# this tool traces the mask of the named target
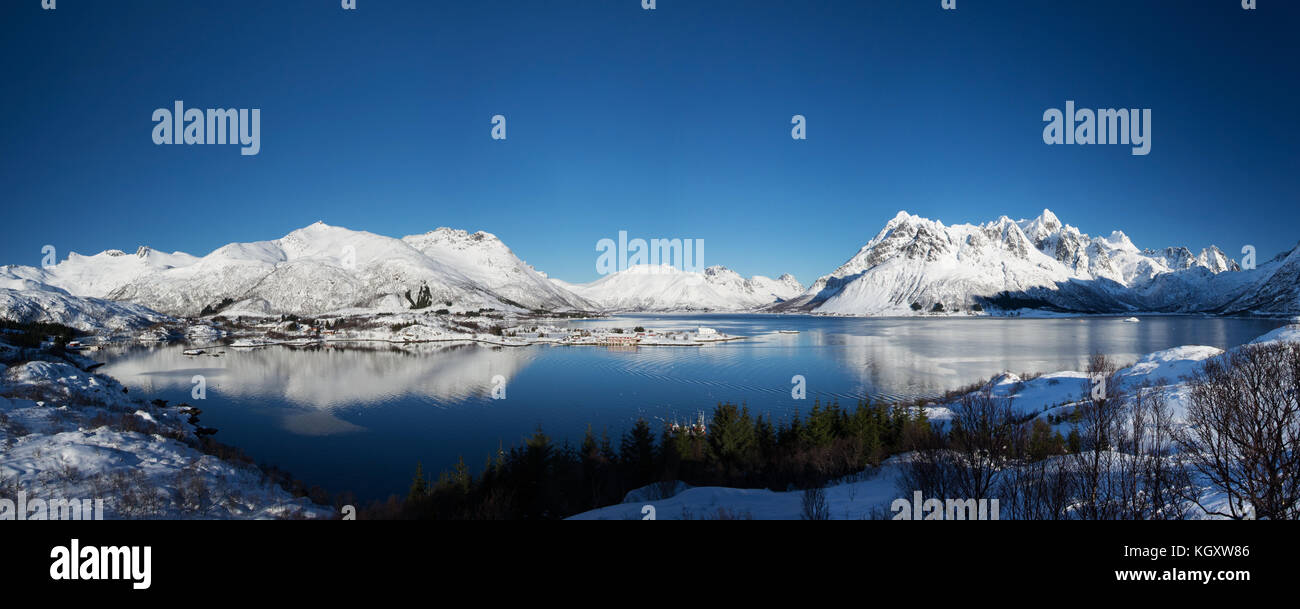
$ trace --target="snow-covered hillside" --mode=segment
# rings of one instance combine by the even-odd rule
[[[947,225],[901,211],[872,239],[834,272],[818,279],[805,293],[772,309],[855,315],[878,315],[999,309],[1038,308],[1087,313],[1117,313],[1138,311],[1235,313],[1250,312],[1288,313],[1300,310],[1300,297],[1295,286],[1300,274],[1300,248],[1248,272],[1213,245],[1196,253],[1184,248],[1141,250],[1120,230],[1103,237],[1089,237],[1045,210],[1035,219],[1015,221],[1005,216],[983,225]]]
[[[13,285],[21,280],[56,287],[79,297],[104,298],[123,286],[140,277],[195,263],[198,259],[191,255],[180,252],[169,254],[153,250],[146,246],[140,246],[132,256],[120,250],[110,250],[91,256],[83,256],[75,252],[70,253],[65,261],[47,269],[24,266],[0,266],[0,284],[19,290],[23,286]]]
[[[27,266],[0,266],[0,317],[21,322],[57,323],[88,332],[112,332],[135,331],[158,322],[167,321],[169,317],[139,305],[108,300],[108,295],[138,277],[193,263],[196,259],[184,253],[165,254],[142,246],[133,256],[118,250],[109,250],[93,256],[82,256],[72,252],[63,263],[47,269]]]
[[[593,304],[548,280],[546,276],[521,260],[496,236],[482,231],[471,234],[466,231],[447,228],[440,228],[424,234],[404,237],[404,241],[431,259],[447,263],[497,296],[535,308],[541,308],[549,310],[594,308]]]
[[[77,356],[16,347],[0,341],[0,495],[11,500],[24,492],[29,504],[57,499],[102,499],[103,519],[124,519],[333,517],[334,510],[294,496],[273,483],[255,466],[207,454],[190,410],[130,396],[121,382],[85,369],[95,363]],[[42,509],[21,518],[56,518]]]
[[[573,284],[552,280],[556,284],[581,296],[607,310],[624,311],[665,311],[708,310],[725,311],[750,310],[777,303],[800,294],[804,289],[793,276],[786,274],[776,279],[756,275],[747,279],[735,272],[722,266],[711,266],[700,272],[684,271],[668,265],[659,266],[637,265],[587,284]]]
[[[37,322],[62,324],[85,332],[102,333],[132,332],[171,318],[142,306],[128,303],[122,303],[96,298],[82,298],[71,295],[60,289],[42,284],[20,284],[0,282],[0,288],[0,318],[26,323]]]
[[[29,290],[48,291],[51,286],[76,297],[101,298],[133,303],[174,315],[192,316],[229,306],[244,312],[315,314],[350,308],[396,311],[407,309],[406,292],[416,295],[427,284],[435,309],[468,310],[491,308],[502,310],[535,309],[560,310],[584,308],[589,303],[559,288],[516,257],[501,241],[489,234],[444,229],[399,239],[317,223],[275,240],[228,244],[199,259],[183,253],[163,254],[142,247],[135,257],[112,251],[93,256],[69,255],[69,259],[47,270],[21,266],[0,267],[0,281]]]

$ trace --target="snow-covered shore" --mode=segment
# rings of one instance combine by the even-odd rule
[[[582,346],[694,346],[739,340],[746,338],[699,327],[686,327],[678,329],[646,329],[638,327],[609,327],[575,328],[557,325],[554,319],[497,312],[457,314],[418,312],[404,312],[381,315],[353,314],[303,319],[287,319],[281,316],[240,318],[234,321],[222,317],[148,329],[135,336],[137,340],[160,341],[185,341],[196,348],[227,347],[245,349],[279,346],[302,348],[320,346],[345,347],[353,343],[374,343],[412,344],[448,342],[472,342],[501,347],[519,347],[535,345]]]
[[[132,397],[117,380],[93,372],[94,363],[85,358],[48,349],[25,349],[0,343],[0,406],[0,498],[28,508],[27,514],[0,513],[0,519],[30,519],[55,516],[34,506],[60,500],[103,501],[103,518],[223,519],[332,518],[334,510],[291,495],[250,463],[205,454],[193,410]]]
[[[647,516],[646,505],[653,506],[654,519],[800,519],[803,509],[801,491],[778,492],[765,489],[743,489],[723,487],[695,487],[680,484],[664,493],[655,485],[632,491],[623,503],[586,512],[570,517],[575,520],[638,520]],[[1116,373],[1124,389],[1131,389],[1142,386],[1162,386],[1172,417],[1177,424],[1184,420],[1189,399],[1186,378],[1207,360],[1225,354],[1221,348],[1191,345],[1177,347],[1149,354]],[[905,464],[913,455],[909,453],[892,457],[875,469],[829,485],[824,490],[830,519],[853,519],[892,518],[891,503],[900,497],[899,480]],[[1024,380],[1009,372],[992,379],[989,384],[993,395],[1009,398],[1016,413],[1048,419],[1050,414],[1068,413],[1086,397],[1090,388],[1088,374],[1078,371],[1061,371]],[[1300,324],[1291,324],[1262,335],[1249,343],[1255,345],[1279,341],[1300,342]],[[932,420],[948,420],[954,415],[950,404],[928,405],[927,413]],[[1206,485],[1201,502],[1212,510],[1224,500]],[[1194,518],[1208,518],[1203,511],[1197,510],[1190,515]],[[1068,423],[1060,422],[1053,427],[1068,432]]]

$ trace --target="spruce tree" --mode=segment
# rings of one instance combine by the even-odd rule
[[[428,496],[430,491],[430,485],[423,471],[421,462],[417,462],[417,467],[408,495],[408,501],[418,501]]]

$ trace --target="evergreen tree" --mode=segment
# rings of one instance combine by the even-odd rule
[[[711,454],[728,473],[738,470],[744,471],[757,457],[757,444],[753,422],[747,408],[738,408],[733,404],[719,404],[714,411],[707,436],[707,440]]]
[[[463,456],[459,456],[457,464],[452,478],[452,482],[459,491],[463,494],[469,494],[472,481],[472,477],[464,461]]]
[[[424,474],[422,467],[422,463],[418,462],[415,474],[412,481],[408,495],[408,501],[416,502],[428,496],[430,492],[430,485]]]
[[[643,486],[653,481],[655,466],[655,448],[653,434],[648,423],[643,419],[638,419],[632,430],[625,434],[621,443],[620,458],[624,470],[627,474],[632,488]]]

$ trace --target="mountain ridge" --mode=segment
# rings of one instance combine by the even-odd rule
[[[1300,248],[1247,272],[1213,244],[1194,254],[1185,246],[1141,251],[1124,232],[1116,230],[1104,237],[1092,237],[1059,220],[1049,209],[1032,219],[1013,220],[1004,215],[989,223],[948,225],[900,211],[881,231],[837,269],[817,279],[802,295],[768,308],[773,311],[861,315],[904,315],[942,311],[976,311],[1038,308],[1071,313],[1121,313],[1144,312],[1243,314],[1248,313],[1287,314],[1300,310],[1300,295],[1279,286],[1264,286],[1300,276]],[[1268,293],[1267,299],[1250,299],[1251,291]]]
[[[316,222],[273,240],[228,243],[201,257],[139,246],[134,254],[109,249],[89,257],[70,252],[66,260],[47,268],[11,265],[0,267],[1,313],[44,321],[71,320],[80,327],[136,328],[165,318],[206,316],[229,308],[243,313],[315,315],[340,312],[374,313],[409,310],[412,296],[428,289],[430,310],[471,311],[488,308],[506,312],[625,311],[751,311],[873,316],[942,313],[1008,313],[1029,309],[1081,314],[1178,313],[1293,315],[1300,312],[1300,244],[1247,271],[1216,246],[1139,249],[1122,230],[1093,238],[1044,209],[1036,218],[1015,220],[1003,215],[988,223],[949,225],[901,211],[839,267],[804,287],[792,275],[744,277],[719,264],[697,272],[642,264],[581,285],[552,278],[523,261],[496,235],[444,227],[398,238]]]

